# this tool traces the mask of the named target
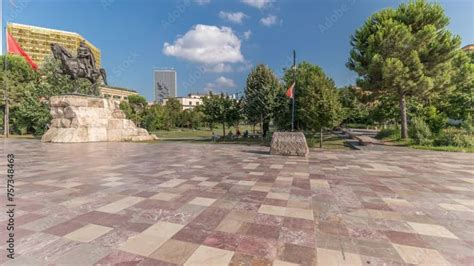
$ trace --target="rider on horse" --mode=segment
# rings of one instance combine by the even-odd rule
[[[77,59],[82,63],[85,65],[85,70],[87,77],[91,77],[93,73],[92,72],[96,69],[95,58],[93,54],[91,49],[86,45],[84,40],[82,40],[79,45],[77,52]]]
[[[57,59],[61,61],[60,69],[62,74],[68,75],[72,80],[76,80],[80,78],[85,78],[89,80],[93,85],[97,83],[98,80],[101,76],[105,85],[107,85],[106,72],[103,68],[96,69],[96,65],[95,58],[90,48],[86,45],[84,41],[81,41],[79,46],[77,50],[77,56],[75,57],[64,47],[56,43],[51,43],[51,50],[55,59]]]

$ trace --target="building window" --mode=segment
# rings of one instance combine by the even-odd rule
[[[193,105],[191,100],[190,102],[189,100],[189,105]]]

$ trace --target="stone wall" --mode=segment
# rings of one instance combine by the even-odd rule
[[[53,118],[50,124],[50,128],[42,137],[42,142],[87,142],[110,141],[145,141],[158,139],[155,135],[150,135],[145,129],[139,128],[130,120],[126,119],[124,113],[120,110],[117,102],[111,99],[107,99],[99,97],[74,95],[62,95],[50,97],[50,112]]]

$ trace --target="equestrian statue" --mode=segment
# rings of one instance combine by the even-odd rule
[[[84,78],[89,80],[92,84],[91,86],[95,86],[101,77],[105,85],[107,85],[106,72],[104,68],[97,69],[96,66],[95,58],[90,48],[86,45],[84,41],[81,41],[79,46],[77,50],[77,56],[75,57],[64,47],[56,43],[51,43],[51,48],[54,58],[60,60],[62,73],[68,75],[71,79],[75,81],[80,78]],[[75,92],[76,94],[78,89],[77,87]]]

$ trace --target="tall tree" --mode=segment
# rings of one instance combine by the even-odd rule
[[[177,99],[173,98],[169,98],[164,106],[166,111],[169,118],[170,127],[174,127],[173,128],[178,126],[182,110],[182,106],[180,102]]]
[[[120,109],[125,113],[126,117],[134,122],[137,126],[142,127],[142,123],[146,113],[147,104],[147,100],[143,96],[137,95],[130,95],[128,98],[128,102],[124,101],[120,103]]]
[[[253,69],[252,69],[247,78],[246,84],[245,95],[243,101],[243,110],[248,120],[253,124],[260,122],[262,123],[263,135],[266,136],[266,134],[269,129],[269,124],[278,101],[276,100],[281,92],[280,85],[278,79],[273,72],[267,65],[259,64]]]
[[[163,130],[168,130],[170,127],[170,121],[167,110],[165,110],[165,107],[161,105],[156,104],[146,109],[146,115],[144,116],[143,123],[145,127],[148,131]]]
[[[338,125],[341,121],[343,117],[342,106],[339,99],[339,95],[333,80],[326,76],[322,69],[318,66],[306,62],[302,62],[297,67],[297,79],[296,96],[295,100],[296,104],[296,112],[295,123],[297,128],[306,130],[319,131],[325,128],[331,128]],[[286,69],[284,76],[285,84],[289,87],[293,82],[293,69]],[[286,125],[290,126],[292,124],[288,121]],[[286,104],[290,104],[289,99]]]
[[[37,72],[33,70],[23,57],[14,55],[7,55],[9,56],[2,55],[0,58],[0,93],[3,102],[5,89],[8,89],[8,95],[10,106],[13,107],[20,103],[29,92],[33,91],[39,79],[39,76]]]
[[[203,98],[203,103],[199,108],[203,113],[206,121],[209,125],[212,131],[215,124],[220,123],[223,128],[223,136],[227,135],[226,134],[226,125],[230,127],[236,125],[241,118],[240,115],[240,106],[238,101],[227,96],[223,94],[217,95],[210,93],[209,96]]]
[[[203,102],[200,108],[204,115],[204,119],[207,123],[211,131],[212,130],[213,130],[216,123],[218,123],[219,119],[219,115],[221,111],[219,96],[212,94],[214,93],[209,93],[209,95],[203,98]]]
[[[460,119],[466,121],[468,117],[474,115],[474,52],[466,52],[460,49],[453,61],[453,65],[457,71],[453,77],[455,87],[453,91],[447,95],[442,95],[439,98],[439,109],[448,115],[451,119]]]
[[[345,87],[338,90],[341,102],[344,112],[344,118],[343,123],[350,123],[369,124],[372,122],[369,116],[370,109],[368,104],[362,101],[363,95],[358,95],[360,94],[358,88],[348,86],[350,87]]]
[[[11,124],[10,117],[10,108],[12,110],[22,102],[26,95],[34,89],[37,83],[39,76],[24,59],[23,57],[14,55],[5,55],[0,57],[0,92],[2,100],[3,113],[4,117],[3,130],[6,137],[10,134],[10,128]]]
[[[424,0],[417,0],[402,4],[396,9],[389,8],[373,14],[362,27],[357,30],[350,40],[352,48],[347,66],[359,74],[358,85],[364,89],[380,94],[393,94],[397,96],[401,123],[401,135],[403,139],[408,137],[406,98],[410,96],[417,96],[426,97],[438,91],[448,90],[452,87],[451,77],[452,72],[451,61],[460,45],[460,38],[452,34],[447,28],[449,20],[440,4],[430,3]]]

